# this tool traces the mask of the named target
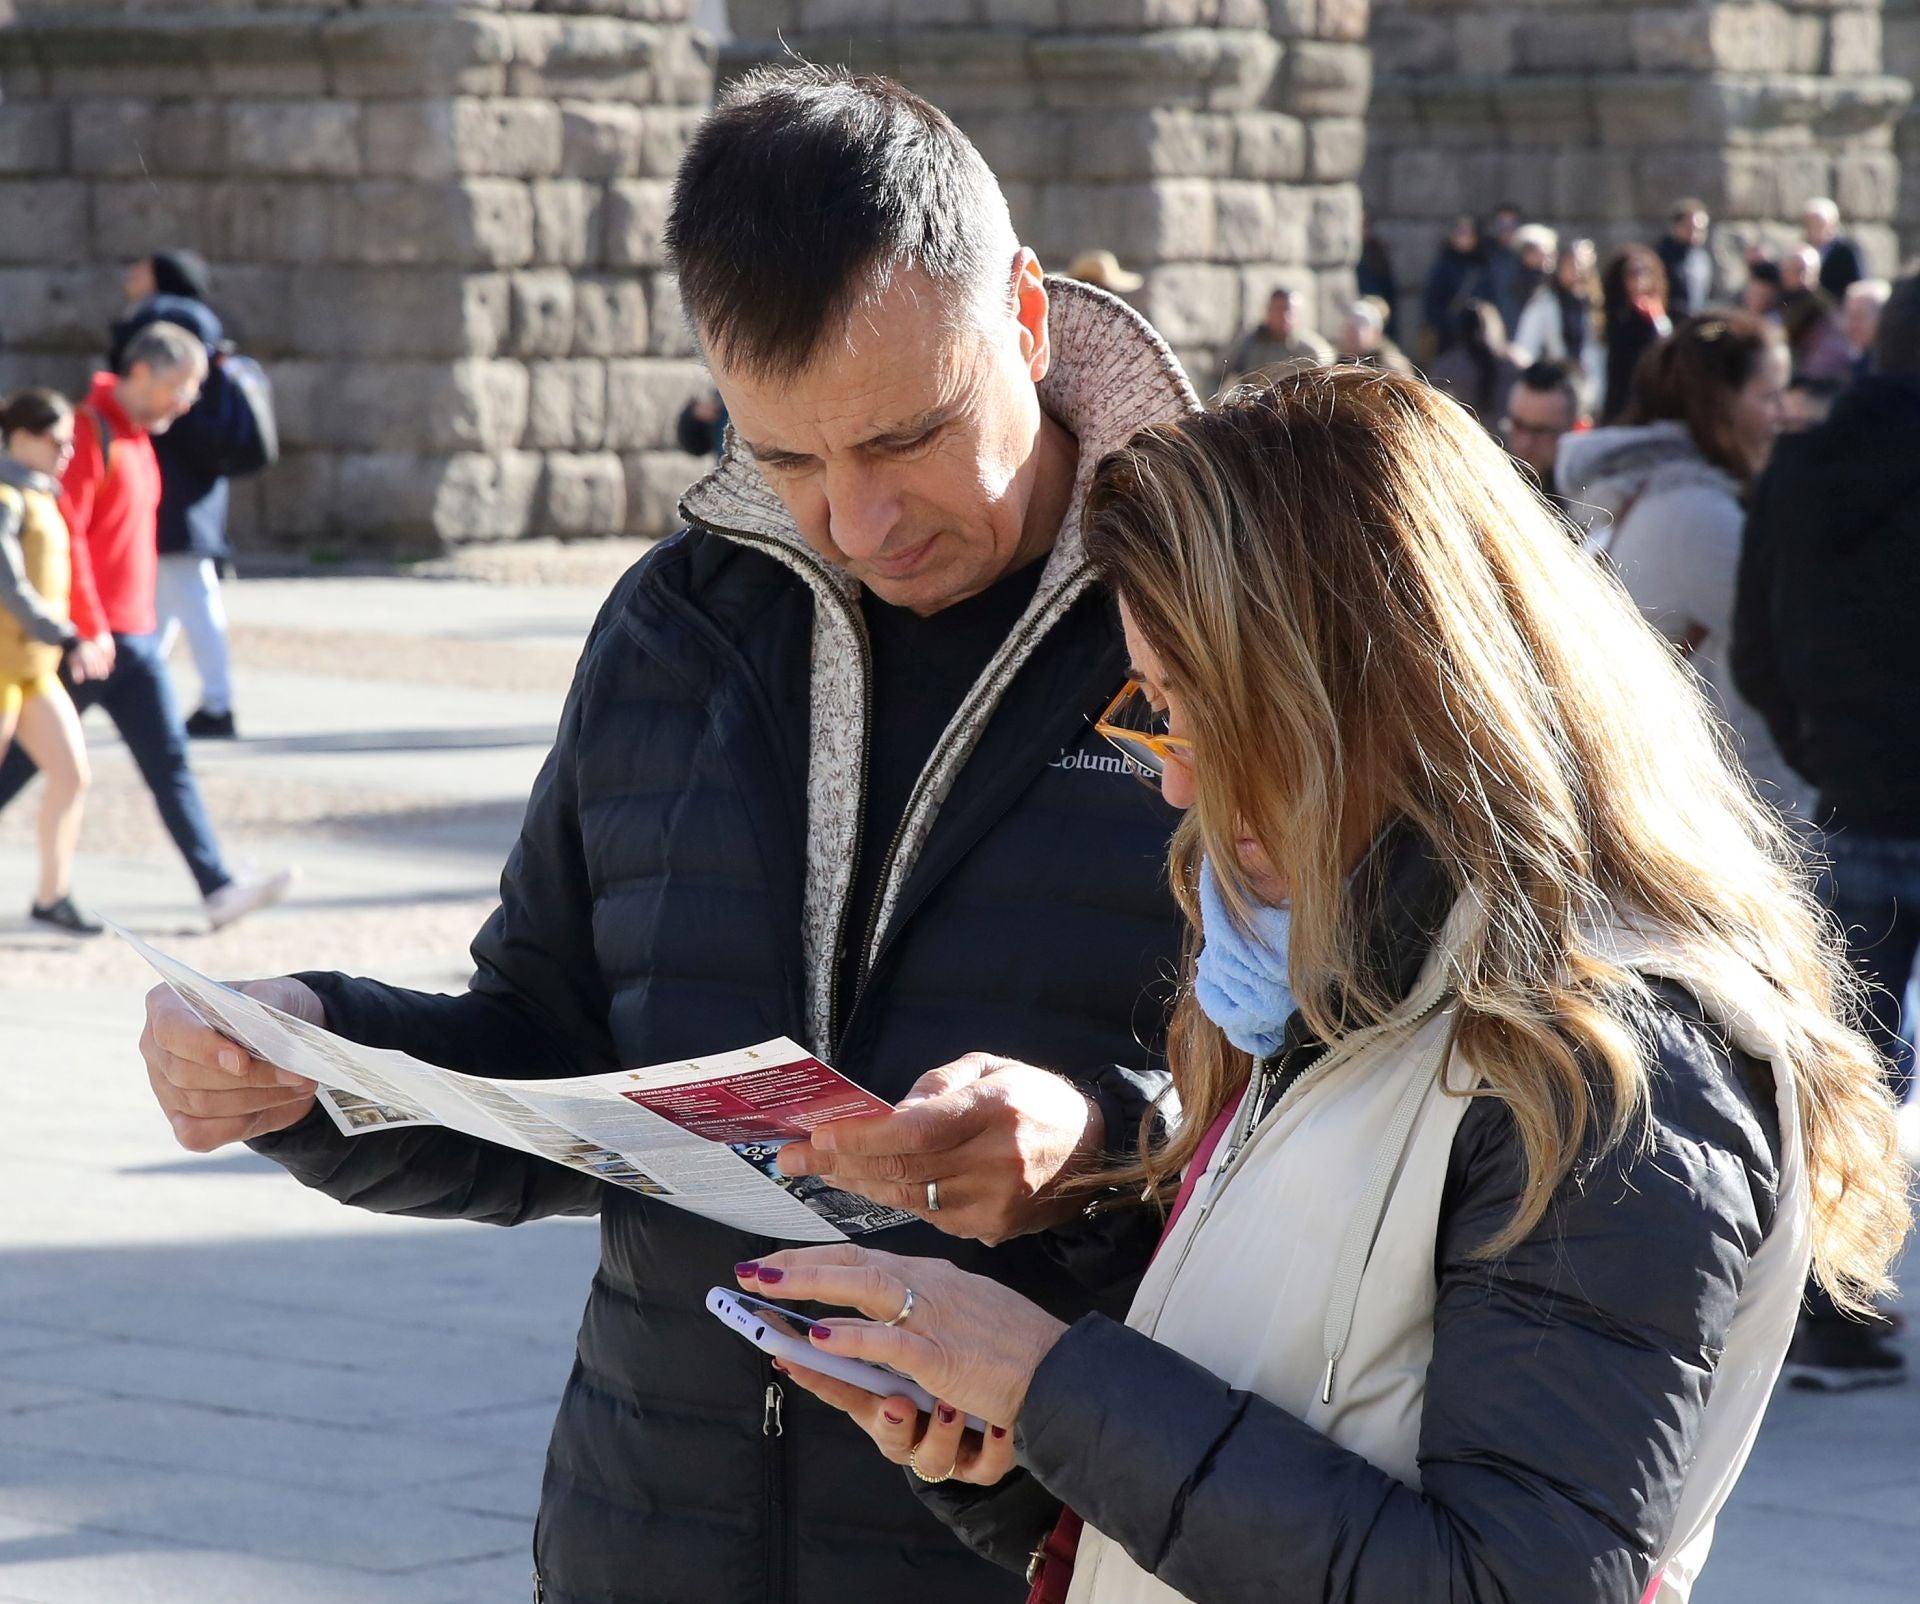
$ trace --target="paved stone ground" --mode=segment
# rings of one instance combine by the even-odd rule
[[[52,1604],[472,1604],[528,1597],[528,1544],[544,1443],[597,1244],[590,1223],[552,1222],[510,1232],[383,1219],[338,1208],[243,1151],[196,1157],[176,1148],[149,1099],[134,1045],[146,973],[116,942],[68,946],[25,931],[31,811],[24,802],[0,817],[0,1600]],[[215,937],[203,934],[191,886],[107,726],[93,730],[98,778],[85,838],[84,893],[213,974],[240,976],[334,963],[425,987],[454,988],[554,722],[575,647],[627,553],[537,549],[491,553],[403,578],[370,573],[247,581],[232,588],[245,742],[195,753],[224,836],[234,852],[303,870],[295,902]],[[1920,1566],[1920,1388],[1837,1401],[1783,1394],[1776,1402],[1698,1595],[1706,1604],[1911,1600]]]

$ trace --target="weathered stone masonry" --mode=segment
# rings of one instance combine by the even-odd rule
[[[1271,288],[1288,283],[1330,316],[1351,297],[1360,223],[1359,178],[1370,80],[1366,0],[732,0],[729,69],[770,58],[786,45],[813,59],[850,63],[894,74],[939,104],[970,134],[1003,181],[1021,236],[1055,269],[1084,249],[1108,247],[1149,280],[1135,300],[1181,355],[1203,393],[1211,389],[1234,333],[1262,313]]]
[[[704,383],[659,246],[670,176],[711,88],[710,59],[686,23],[687,0],[312,0],[18,1],[16,21],[0,35],[0,384],[79,382],[103,344],[124,261],[172,245],[196,245],[214,262],[217,302],[277,383],[286,459],[236,499],[236,535],[288,545],[419,544],[520,536],[658,532],[696,464],[671,448],[676,411]]]

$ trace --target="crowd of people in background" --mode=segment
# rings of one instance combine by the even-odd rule
[[[233,349],[208,301],[210,274],[197,254],[181,249],[134,262],[125,276],[126,305],[111,325],[107,361],[78,402],[45,388],[26,389],[0,405],[0,808],[40,772],[45,776],[38,827],[39,880],[28,914],[34,926],[70,936],[98,936],[104,926],[73,897],[73,871],[89,771],[79,714],[98,704],[114,723],[201,895],[209,925],[216,929],[284,898],[292,871],[236,871],[222,853],[189,760],[189,737],[233,738],[231,675],[217,565],[231,558],[226,531],[229,478],[269,466],[278,452],[269,389],[259,367]],[[203,683],[203,705],[187,720],[177,706],[165,659],[184,629]]]

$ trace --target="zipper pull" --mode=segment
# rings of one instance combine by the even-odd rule
[[[784,1434],[782,1415],[783,1393],[777,1384],[769,1383],[765,1389],[763,1415],[763,1437],[778,1437]]]

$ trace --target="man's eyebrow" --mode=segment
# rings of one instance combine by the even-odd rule
[[[870,437],[862,442],[862,448],[883,447],[910,443],[916,441],[956,416],[963,408],[965,402],[957,400],[938,405],[907,421]]]
[[[773,446],[759,444],[742,438],[750,455],[758,462],[764,463],[801,460],[808,454]]]

